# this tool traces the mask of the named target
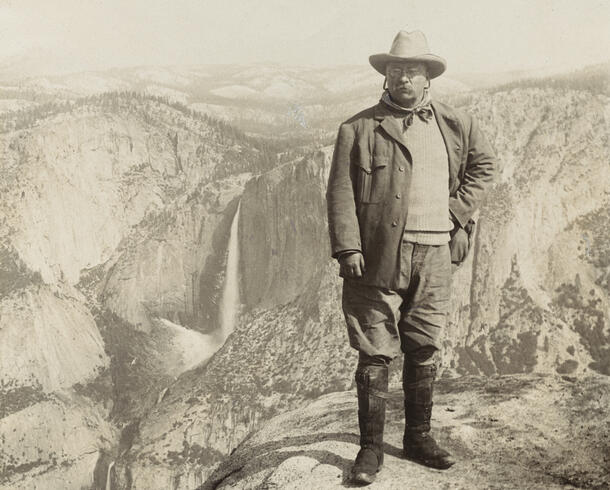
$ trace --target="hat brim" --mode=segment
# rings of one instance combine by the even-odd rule
[[[380,73],[385,76],[386,74],[386,66],[388,63],[393,61],[398,62],[413,61],[422,62],[426,64],[428,68],[429,78],[432,79],[437,77],[443,73],[446,69],[446,61],[442,58],[435,55],[429,54],[407,57],[392,55],[385,53],[370,55],[369,60],[370,64]]]

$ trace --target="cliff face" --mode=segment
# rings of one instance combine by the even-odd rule
[[[608,375],[599,351],[590,343],[591,336],[597,336],[602,344],[608,345],[608,290],[597,278],[608,272],[608,262],[592,259],[605,251],[599,240],[605,229],[603,221],[609,201],[609,179],[608,164],[610,160],[608,102],[606,97],[567,91],[528,90],[499,93],[488,99],[475,99],[473,105],[503,164],[501,180],[483,208],[473,262],[456,276],[465,293],[452,314],[458,357],[448,363],[463,371],[469,369],[486,373],[504,373],[557,370],[572,373],[581,373],[590,368]],[[590,315],[598,319],[578,325],[568,319],[568,310],[590,308]],[[571,304],[565,297],[565,288],[575,288],[578,295],[589,298]],[[527,114],[504,117],[517,104],[524,104],[529,108]],[[599,223],[599,227],[581,224],[585,216],[600,216],[589,221]],[[583,250],[586,240],[597,243]]]
[[[252,179],[247,184],[242,197],[239,234],[242,313],[233,333],[215,355],[203,366],[183,375],[171,386],[166,398],[146,415],[130,450],[116,465],[116,483],[119,487],[144,488],[171,486],[178,488],[193,488],[205,480],[212,466],[232,450],[261,421],[306,399],[312,399],[324,393],[351,387],[355,358],[345,340],[340,307],[340,285],[335,266],[330,260],[325,217],[325,190],[332,149],[326,148],[310,157],[286,164]]]
[[[610,184],[607,99],[577,92],[531,89],[474,97],[469,104],[497,151],[501,167],[500,179],[481,211],[474,249],[466,263],[455,272],[450,325],[446,332],[443,365],[460,373],[505,373],[561,370],[582,373],[590,367],[606,374],[602,353],[590,339],[599,335],[605,345],[608,341],[607,248],[604,244]],[[301,295],[304,287],[329,262],[323,193],[330,160],[330,148],[306,161],[282,167],[249,182],[245,189],[242,234],[242,273],[245,304],[263,307],[282,304]],[[574,310],[590,309],[595,321],[576,324],[568,319]],[[575,288],[578,304],[567,303],[566,295]],[[527,113],[516,112],[513,107],[528,107]]]
[[[20,115],[19,128],[1,133],[2,167],[0,214],[0,377],[2,448],[0,452],[1,486],[59,488],[62,474],[71,487],[112,484],[112,488],[195,488],[205,482],[221,461],[254,429],[276,414],[299,407],[323,394],[351,389],[357,354],[349,348],[340,304],[341,288],[337,265],[329,256],[324,194],[332,150],[330,146],[266,172],[256,165],[259,153],[238,136],[185,109],[150,98],[114,94],[65,106],[30,123]],[[452,305],[441,358],[443,376],[466,374],[558,373],[574,380],[593,373],[608,374],[609,182],[608,97],[567,90],[530,88],[494,92],[464,99],[498,152],[502,169],[500,179],[481,212],[474,248],[467,262],[454,272]],[[230,229],[239,202],[240,316],[226,343],[217,328]],[[59,435],[72,430],[80,435],[78,445]],[[392,385],[397,386],[400,361],[392,365]]]
[[[291,408],[305,399],[312,399],[323,393],[347,389],[351,385],[355,359],[344,341],[344,333],[340,325],[340,310],[333,307],[338,301],[338,283],[329,268],[319,275],[320,280],[312,280],[297,300],[283,305],[253,311],[242,316],[234,331],[224,344],[205,365],[182,375],[170,388],[164,400],[149,411],[140,424],[130,450],[117,462],[115,482],[119,488],[195,488],[205,480],[212,468],[262,421],[275,414]]]
[[[224,339],[217,336],[218,308],[230,225],[248,174],[243,172],[256,158],[256,151],[184,108],[171,106],[156,99],[110,94],[72,104],[51,106],[43,115],[38,108],[15,116],[12,131],[5,126],[0,138],[1,160],[0,201],[0,382],[1,414],[0,485],[12,488],[78,488],[105,484],[105,470],[119,446],[119,432],[158,401],[168,383],[211,356]]]
[[[608,183],[607,99],[574,92],[532,89],[497,93],[473,98],[471,106],[498,153],[502,168],[499,182],[481,211],[473,253],[454,274],[452,306],[440,364],[445,376],[464,374],[506,374],[540,372],[577,376],[593,372],[606,373],[608,333],[607,247],[603,238],[607,228],[599,225],[607,219]],[[257,422],[326,392],[351,388],[356,355],[348,346],[340,304],[340,282],[336,264],[329,258],[324,195],[332,148],[327,149],[256,177],[245,186],[240,223],[241,285],[244,310],[233,335],[204,368],[183,375],[172,388],[172,393],[142,424],[129,456],[119,466],[117,483],[125,484],[129,472],[133,488],[148,488],[158,480],[182,489],[204,482],[223,453],[227,455]],[[524,102],[533,116],[528,118],[511,109]],[[397,385],[399,361],[392,365],[392,382]]]
[[[247,183],[242,199],[242,211],[239,231],[241,255],[241,270],[243,302],[247,308],[272,306],[286,303],[298,296],[311,279],[319,274],[326,264],[330,249],[327,238],[325,191],[332,150],[327,148],[304,161],[297,163],[289,163],[252,179]]]

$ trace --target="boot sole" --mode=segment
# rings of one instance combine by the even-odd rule
[[[432,461],[403,453],[405,459],[409,460],[416,463],[423,465],[427,467],[435,469],[444,470],[448,469],[454,465],[456,461],[449,461],[442,465],[438,464],[433,464]]]

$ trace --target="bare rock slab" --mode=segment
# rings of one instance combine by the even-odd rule
[[[385,434],[385,465],[370,488],[386,489],[425,488],[429,489],[476,488],[607,488],[610,483],[610,379],[604,376],[593,376],[580,379],[533,375],[514,375],[489,378],[469,376],[455,379],[444,379],[439,382],[433,412],[433,434],[457,459],[456,466],[444,471],[430,469],[402,458],[401,441],[404,422],[401,390],[391,392]],[[357,404],[355,391],[327,394],[299,410],[289,412],[274,418],[245,440],[200,488],[207,489],[273,489],[350,488],[349,471],[358,449]]]

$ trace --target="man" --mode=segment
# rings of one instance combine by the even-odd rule
[[[385,77],[383,94],[378,104],[341,123],[334,151],[327,192],[328,216],[332,255],[340,262],[340,275],[344,278],[342,304],[351,346],[360,352],[356,375],[360,446],[352,472],[353,481],[370,484],[383,464],[383,434],[388,383],[388,365],[402,349],[404,353],[403,377],[405,420],[403,447],[405,457],[431,467],[445,469],[454,463],[449,453],[440,447],[429,433],[434,379],[436,374],[435,353],[439,349],[442,330],[445,325],[450,301],[451,263],[461,264],[469,250],[473,232],[474,214],[493,182],[496,170],[495,156],[474,119],[463,112],[431,99],[429,92],[430,82],[446,70],[446,60],[430,53],[424,33],[400,31],[396,36],[389,52],[370,56],[370,64]]]

